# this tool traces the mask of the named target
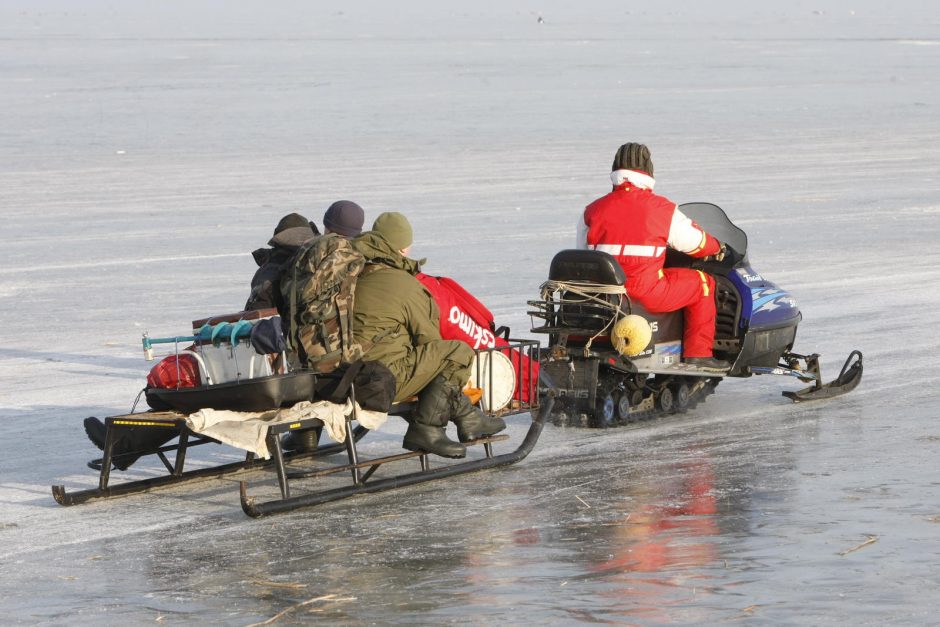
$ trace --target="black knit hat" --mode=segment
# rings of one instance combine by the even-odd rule
[[[637,143],[626,143],[619,148],[613,160],[612,171],[623,169],[639,171],[644,172],[650,176],[653,176],[653,165],[649,149],[645,145]]]
[[[278,245],[287,246],[299,246],[315,235],[310,223],[305,217],[297,213],[290,213],[281,218],[274,230],[274,235],[268,244],[274,246]]]
[[[327,210],[323,219],[324,227],[329,230],[347,237],[357,236],[361,233],[364,221],[364,211],[359,205],[351,201],[341,200],[333,203]]]

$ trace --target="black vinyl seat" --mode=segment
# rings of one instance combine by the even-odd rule
[[[555,255],[551,263],[549,274],[549,281],[578,283],[581,290],[590,293],[589,283],[607,287],[625,285],[625,275],[621,267],[614,257],[607,253],[593,250],[570,249],[561,251]],[[613,310],[619,307],[621,295],[598,291],[596,296],[612,305],[613,309],[600,303],[583,298],[568,290],[563,290],[560,294],[561,300],[553,309],[553,317],[552,324],[555,328],[593,334],[606,329],[610,322]]]
[[[552,260],[548,279],[556,281],[588,282],[606,285],[624,285],[626,278],[622,268],[613,256],[601,251],[581,249],[566,249],[557,253]]]

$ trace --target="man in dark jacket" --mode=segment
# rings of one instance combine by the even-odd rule
[[[386,212],[377,217],[372,230],[353,240],[353,245],[368,261],[358,280],[355,295],[353,328],[356,340],[369,348],[363,358],[381,362],[395,375],[397,385],[395,401],[401,401],[417,394],[419,398],[403,442],[403,448],[457,458],[466,456],[465,446],[448,438],[444,429],[449,419],[457,425],[460,443],[501,432],[506,426],[501,418],[488,416],[472,405],[462,391],[469,378],[469,371],[474,352],[469,346],[459,340],[443,340],[440,335],[438,309],[432,296],[415,277],[421,263],[407,257],[412,243],[412,229],[406,218],[398,212]]]
[[[291,213],[281,219],[274,231],[274,235],[268,243],[271,248],[256,249],[252,254],[259,267],[251,282],[252,290],[244,309],[249,310],[271,308],[277,308],[280,313],[283,305],[279,285],[284,266],[301,246],[319,233],[315,225],[299,213]],[[356,236],[361,233],[364,220],[363,208],[351,201],[341,200],[333,203],[324,214],[323,222],[325,233],[337,233],[347,238]]]
[[[282,306],[279,284],[284,265],[303,244],[318,234],[313,224],[303,216],[297,213],[290,213],[282,218],[275,228],[273,237],[268,243],[271,248],[259,248],[251,253],[259,267],[251,280],[251,293],[244,307],[245,311],[259,309],[276,308],[281,312]]]

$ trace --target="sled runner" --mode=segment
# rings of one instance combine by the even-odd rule
[[[506,434],[487,437],[466,444],[481,447],[485,456],[432,469],[428,454],[408,451],[367,459],[359,453],[358,443],[370,430],[362,424],[361,408],[356,402],[357,379],[342,376],[344,372],[318,373],[307,370],[289,371],[284,354],[247,351],[246,345],[271,346],[256,334],[277,316],[275,311],[245,312],[195,322],[193,335],[168,338],[143,338],[144,355],[151,356],[155,344],[173,343],[175,351],[153,370],[145,391],[151,410],[104,418],[103,456],[88,463],[99,472],[97,488],[68,492],[62,484],[51,487],[56,502],[71,506],[94,499],[144,492],[163,486],[268,468],[274,470],[280,496],[263,503],[247,496],[247,481],[240,484],[242,510],[254,517],[478,470],[513,463],[524,458],[536,443],[543,424],[538,410],[537,373],[532,371],[538,357],[539,342],[530,340],[510,340],[507,346],[477,351],[470,381],[485,412],[504,417],[529,413],[533,419],[525,437],[512,452],[496,455],[492,444],[510,439]],[[184,470],[190,448],[221,441],[197,429],[194,417],[212,411],[260,412],[268,422],[259,423],[267,460],[249,448],[244,461],[188,470]],[[348,380],[347,406],[332,405],[345,414],[345,430],[341,440],[303,452],[284,452],[281,435],[324,427],[324,421],[308,413],[310,417],[281,419],[281,413],[320,399],[324,393],[335,394],[336,379]],[[112,484],[112,473],[142,457],[157,456],[167,474]],[[418,458],[420,471],[380,477],[374,475],[383,465],[413,458]],[[308,482],[322,483],[327,477],[348,471],[353,483],[347,487],[309,490]],[[522,391],[516,386],[514,371],[525,359],[528,365],[528,387]],[[415,405],[411,401],[392,405],[387,414],[409,419]],[[128,437],[160,443],[117,452],[117,444]],[[186,355],[193,360],[196,375],[186,374]],[[345,452],[345,461],[335,462],[327,458]],[[300,460],[316,467],[293,468]],[[511,354],[520,363],[507,363]]]
[[[687,411],[706,398],[724,377],[746,377],[763,374],[792,376],[814,384],[800,391],[782,393],[797,402],[828,398],[849,392],[859,385],[863,371],[861,351],[852,350],[837,380],[823,385],[818,356],[792,353],[797,327],[802,317],[794,298],[755,271],[747,259],[747,235],[732,223],[718,206],[706,203],[682,204],[681,211],[733,250],[723,261],[694,258],[668,249],[665,266],[691,268],[712,274],[716,280],[716,328],[714,355],[731,366],[725,370],[708,369],[682,362],[683,311],[653,315],[631,299],[624,287],[626,278],[615,257],[597,250],[563,250],[552,259],[548,280],[541,286],[541,299],[529,301],[533,332],[547,334],[549,341],[541,356],[541,379],[557,388],[552,421],[556,424],[597,427],[615,426],[666,414]]]

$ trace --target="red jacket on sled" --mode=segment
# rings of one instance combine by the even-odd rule
[[[508,345],[509,341],[495,335],[495,324],[493,314],[477,299],[453,279],[446,277],[436,277],[420,273],[415,276],[431,293],[440,311],[440,331],[443,339],[454,339],[463,341],[475,349],[491,348]],[[507,355],[510,359],[516,374],[516,390],[514,398],[526,402],[533,401],[529,398],[530,384],[530,374],[537,379],[539,364],[522,355],[515,349],[508,349]]]

